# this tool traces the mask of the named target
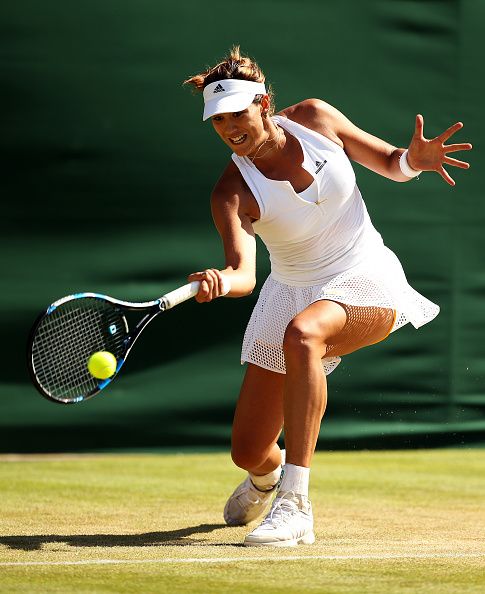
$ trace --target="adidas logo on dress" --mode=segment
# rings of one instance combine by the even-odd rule
[[[327,162],[327,160],[322,161],[324,162],[316,161],[315,163],[317,167],[316,171],[317,175],[325,165]]]
[[[221,84],[218,84],[215,88],[213,92],[213,94],[221,92],[224,92],[225,90]]]

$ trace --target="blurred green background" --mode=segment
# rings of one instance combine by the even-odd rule
[[[230,157],[209,124],[201,121],[202,99],[181,86],[182,80],[220,59],[234,42],[259,62],[275,90],[278,110],[308,97],[320,97],[339,108],[360,127],[398,146],[408,146],[417,112],[425,116],[425,136],[433,137],[459,119],[466,125],[455,139],[474,143],[470,171],[452,170],[458,186],[450,188],[434,173],[405,184],[396,184],[355,165],[359,185],[374,223],[400,258],[412,285],[442,307],[438,319],[417,331],[408,325],[384,343],[348,356],[329,379],[329,404],[318,446],[325,449],[479,445],[485,443],[484,293],[485,211],[477,175],[484,156],[483,77],[485,2],[477,0],[319,0],[168,2],[150,0],[16,1],[0,6],[1,119],[1,305],[0,452],[175,448],[228,448],[230,427],[243,369],[239,364],[240,341],[258,292],[244,300],[222,299],[207,306],[188,302],[152,323],[133,351],[122,375],[103,395],[79,406],[57,406],[41,398],[29,383],[24,351],[29,329],[38,312],[61,295],[90,289],[133,301],[154,298],[184,282],[190,271],[223,265],[222,249],[210,217],[209,192]],[[259,243],[258,285],[268,273],[267,253]]]

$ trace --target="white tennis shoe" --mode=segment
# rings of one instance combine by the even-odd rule
[[[238,526],[245,525],[262,516],[266,510],[280,483],[281,478],[274,486],[268,490],[260,490],[252,483],[249,475],[235,490],[229,498],[226,503],[223,514],[227,525],[232,526]],[[282,466],[285,462],[285,450],[282,450]]]
[[[288,547],[300,544],[313,544],[315,540],[313,529],[313,517],[311,504],[307,497],[290,492],[279,493],[273,502],[271,509],[261,524],[245,537],[244,546],[267,546]]]
[[[277,485],[266,491],[262,491],[256,488],[248,475],[244,482],[239,485],[229,498],[224,509],[224,518],[228,526],[235,526],[246,525],[261,516],[266,510],[275,492]]]

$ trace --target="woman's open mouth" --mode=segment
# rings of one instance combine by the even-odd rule
[[[243,144],[242,143],[246,141],[247,135],[248,134],[243,134],[241,135],[233,138],[229,138],[230,142],[235,145]]]

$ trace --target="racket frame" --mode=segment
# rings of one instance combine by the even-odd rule
[[[30,376],[34,385],[41,395],[53,402],[60,404],[75,404],[89,399],[96,395],[110,384],[117,376],[137,339],[148,324],[161,313],[190,298],[197,294],[200,282],[195,281],[168,293],[155,300],[142,302],[131,302],[117,299],[104,294],[92,292],[81,292],[63,297],[54,302],[41,312],[35,321],[29,335],[27,350],[27,362]],[[68,302],[86,298],[91,298],[106,301],[116,307],[129,311],[145,311],[146,313],[131,331],[126,318],[121,310],[121,316],[124,322],[127,335],[124,341],[124,355],[117,360],[117,365],[114,375],[104,380],[100,380],[96,388],[86,395],[64,400],[53,396],[43,388],[36,375],[33,360],[33,345],[37,330],[45,317],[51,314],[59,307]]]

